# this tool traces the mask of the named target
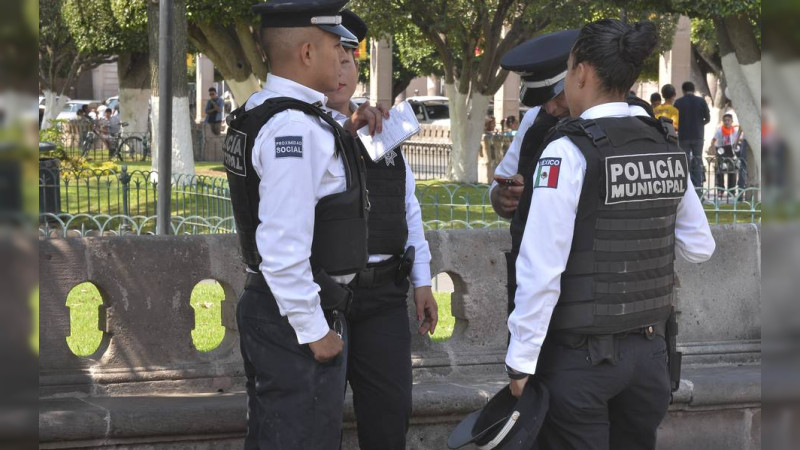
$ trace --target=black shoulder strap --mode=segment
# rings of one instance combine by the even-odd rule
[[[311,104],[289,97],[274,97],[253,108],[246,110],[244,105],[231,112],[226,120],[229,125],[236,129],[240,129],[242,123],[250,118],[257,118],[263,124],[276,114],[289,109],[299,110],[304,113],[318,117],[331,126],[337,143],[335,151],[335,155],[338,157],[343,147],[343,141],[342,137],[344,130],[341,125],[321,109],[321,105]]]
[[[649,116],[653,118],[655,117],[654,112],[652,107],[649,103],[642,99],[634,95],[629,94],[625,101],[631,106],[638,106],[642,108],[647,112]]]
[[[656,119],[649,117],[635,116],[641,121],[657,130],[666,137],[669,142],[678,143],[678,136],[671,119],[665,116]]]
[[[555,126],[555,131],[566,136],[579,136],[588,138],[594,145],[598,147],[609,143],[608,137],[602,128],[598,125],[596,121],[590,119],[574,118],[564,118]]]

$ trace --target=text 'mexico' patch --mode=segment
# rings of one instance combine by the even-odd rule
[[[302,136],[284,136],[275,138],[275,158],[294,157],[302,158],[303,154],[303,149]]]
[[[541,158],[538,163],[534,177],[534,188],[546,187],[549,188],[557,188],[561,162],[561,158]]]
[[[673,153],[657,153],[620,156],[614,156],[606,158],[606,196],[605,203],[610,204],[665,199],[682,198],[687,188],[687,180],[688,166],[685,154]]]
[[[246,140],[247,137],[245,133],[229,127],[226,138],[224,142],[224,165],[229,172],[235,175],[246,177],[246,172],[245,156]]]

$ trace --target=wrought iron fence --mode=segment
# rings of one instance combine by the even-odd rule
[[[155,230],[157,191],[157,176],[154,172],[137,170],[129,173],[124,166],[119,174],[111,170],[88,170],[75,171],[52,169],[40,169],[40,236],[44,238],[133,234],[152,234]],[[417,183],[416,195],[421,207],[423,223],[426,230],[444,229],[507,228],[510,222],[497,215],[491,207],[489,185],[479,184],[432,183]],[[226,233],[235,231],[227,179],[219,177],[201,176],[175,176],[172,181],[172,231],[176,234]],[[713,187],[697,189],[710,223],[761,223],[761,194],[758,188],[720,190]]]
[[[107,169],[94,169],[70,170],[59,168],[40,168],[39,189],[40,213],[55,215],[62,214],[76,215],[141,216],[155,216],[156,210],[158,177],[156,172],[139,170],[129,172],[124,164],[120,173]],[[226,178],[207,176],[191,176],[178,174],[172,177],[171,210],[174,215],[182,217],[228,217],[233,215],[228,184]]]
[[[101,236],[144,235],[152,235],[156,233],[156,216],[138,216],[95,214],[62,214],[45,213],[40,214],[39,233],[40,238],[94,237]],[[170,216],[171,230],[173,235],[183,235],[229,233],[235,232],[235,225],[233,217]]]
[[[417,180],[427,180],[440,179],[445,177],[449,161],[452,144],[447,143],[443,143],[415,141],[407,141],[402,147],[402,151]]]

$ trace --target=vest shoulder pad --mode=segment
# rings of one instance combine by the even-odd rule
[[[595,146],[604,145],[608,140],[606,134],[600,126],[594,120],[588,119],[583,119],[579,118],[565,118],[560,120],[554,129],[563,135],[574,136],[584,136],[590,139]]]

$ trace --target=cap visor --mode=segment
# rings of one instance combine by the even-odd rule
[[[535,88],[527,88],[524,93],[522,93],[520,100],[523,105],[531,107],[541,106],[556,97],[564,91],[564,81],[563,79],[552,85]]]
[[[325,31],[329,32],[344,38],[352,40],[357,42],[358,40],[355,36],[342,25],[316,25]]]
[[[350,40],[350,39],[342,37],[341,39],[341,43],[344,48],[350,49],[354,49],[358,48],[359,44],[357,41]]]
[[[474,426],[478,419],[483,409],[479,409],[479,410],[472,412],[468,417],[461,421],[450,435],[447,444],[449,449],[457,449],[466,445],[474,441],[473,430]]]

